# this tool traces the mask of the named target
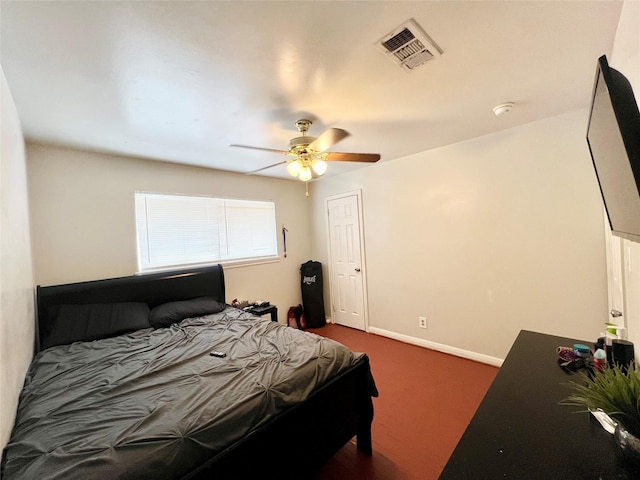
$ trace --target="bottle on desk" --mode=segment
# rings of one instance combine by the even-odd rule
[[[605,323],[606,326],[604,334],[605,348],[607,364],[610,366],[614,365],[613,350],[613,341],[619,339],[626,339],[626,327],[616,325],[612,323]]]
[[[602,349],[606,350],[605,359],[605,366],[610,366],[619,365],[625,373],[629,366],[635,359],[634,344],[626,339],[626,328],[612,324],[607,324],[606,330],[603,336],[599,337],[596,346],[596,353],[594,353],[594,366],[597,370],[601,370],[602,365],[596,360],[596,354]]]
[[[597,371],[602,371],[606,368],[607,364],[607,360],[605,351],[601,348],[598,348],[594,353],[593,357],[593,361],[594,367]]]

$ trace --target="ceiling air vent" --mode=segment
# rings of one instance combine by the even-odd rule
[[[440,56],[443,52],[430,38],[414,20],[410,19],[376,42],[377,47],[382,51],[395,63],[399,65],[406,70],[412,70],[428,61]]]

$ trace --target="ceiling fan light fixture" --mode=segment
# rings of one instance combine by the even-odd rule
[[[300,169],[299,178],[301,181],[305,181],[306,182],[312,179],[312,174],[311,169],[307,166],[305,166]]]
[[[296,177],[298,176],[301,170],[301,165],[299,160],[295,158],[295,160],[289,162],[286,167],[288,172],[291,176]]]
[[[288,150],[283,150],[245,145],[234,144],[230,146],[270,152],[288,156],[289,159],[246,173],[248,176],[283,164],[290,175],[306,183],[314,178],[324,175],[328,168],[327,161],[358,162],[374,163],[381,159],[379,154],[361,153],[327,152],[331,147],[350,135],[347,131],[337,128],[328,128],[317,137],[308,136],[307,132],[312,122],[306,119],[301,119],[295,123],[301,135],[290,140]]]
[[[316,174],[320,176],[324,174],[326,172],[327,168],[327,164],[324,160],[318,159],[314,159],[311,164],[311,166],[313,170]]]

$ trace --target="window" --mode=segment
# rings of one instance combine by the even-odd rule
[[[135,192],[135,206],[139,271],[145,271],[197,264],[258,259],[277,256],[277,240],[274,202],[241,200],[175,195],[143,193]]]

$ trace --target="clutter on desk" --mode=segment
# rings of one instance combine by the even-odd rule
[[[558,357],[558,364],[564,369],[571,371],[587,368],[602,371],[609,366],[614,365],[619,365],[625,372],[635,360],[634,344],[625,338],[626,334],[626,328],[610,323],[606,323],[605,328],[594,344],[593,349],[586,345],[577,343],[572,346],[558,346],[556,350]]]

